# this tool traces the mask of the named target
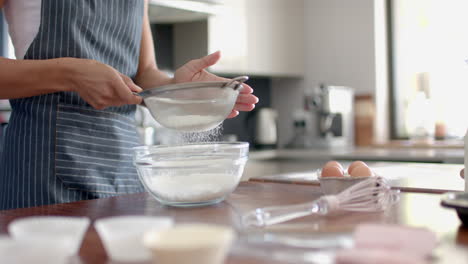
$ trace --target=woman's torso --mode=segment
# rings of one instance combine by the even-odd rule
[[[135,106],[112,107],[104,110],[94,110],[78,94],[69,91],[26,98],[11,100],[13,112],[7,129],[0,173],[0,208],[6,209],[102,197],[125,193],[142,191],[142,187],[137,178],[135,169],[131,161],[131,148],[139,144],[133,121]],[[127,76],[134,77],[137,72],[143,12],[143,0],[7,0],[5,11],[17,56],[24,59],[38,60],[65,57],[92,59],[108,64]],[[40,20],[39,26],[33,24]],[[39,7],[39,20],[37,17]]]

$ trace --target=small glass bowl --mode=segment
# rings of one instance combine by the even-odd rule
[[[201,143],[171,146],[143,146],[134,148],[134,162],[141,180],[147,191],[162,204],[183,207],[209,205],[223,201],[239,184],[248,156],[249,144],[245,142],[218,142],[214,143]]]

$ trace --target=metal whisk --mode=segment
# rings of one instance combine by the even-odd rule
[[[383,211],[394,204],[399,200],[399,190],[392,190],[388,183],[381,177],[372,177],[354,185],[336,195],[329,195],[323,196],[316,200],[310,202],[292,205],[258,208],[250,212],[243,216],[243,223],[246,227],[251,226],[262,227],[284,222],[297,218],[313,214],[322,215],[326,215],[333,212],[340,211],[375,212]]]

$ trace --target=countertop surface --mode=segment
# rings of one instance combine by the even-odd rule
[[[365,160],[375,173],[387,179],[393,187],[408,191],[416,191],[441,193],[449,191],[464,191],[464,181],[459,177],[459,173],[463,166],[463,150],[452,148],[437,148],[432,149],[418,148],[413,149],[407,148],[398,149],[392,148],[381,149],[369,148],[358,148],[351,150],[289,150],[285,149],[258,151],[251,151],[243,180],[247,180],[296,183],[303,184],[319,185],[318,170],[329,160],[339,160],[345,168],[354,160]],[[458,164],[446,162],[451,161],[460,161]]]
[[[255,150],[250,152],[250,158],[255,160],[266,159],[289,159],[328,160],[332,159],[343,160],[357,160],[380,161],[424,162],[447,163],[456,163],[463,164],[464,160],[464,150],[461,148],[417,148],[373,147],[357,147],[350,149],[287,149],[265,150]]]
[[[368,162],[368,164],[376,174],[388,180],[389,184],[393,187],[404,191],[421,192],[442,193],[450,191],[464,191],[464,181],[459,175],[460,170],[464,167],[460,164],[421,163],[407,162]],[[278,182],[301,184],[320,185],[318,168],[323,164],[296,161],[280,160],[282,161],[260,162],[249,161],[247,168],[250,176],[249,181]],[[350,162],[342,162],[344,167],[348,166]]]
[[[245,233],[240,221],[241,216],[251,210],[259,207],[299,203],[314,200],[322,194],[317,186],[291,184],[244,182],[225,201],[213,206],[197,208],[172,208],[161,205],[146,193],[127,195],[117,197],[23,209],[0,211],[0,233],[6,234],[8,225],[12,220],[22,217],[38,215],[87,216],[93,220],[103,217],[121,215],[149,215],[168,216],[174,218],[176,223],[193,222],[201,222],[228,225],[238,230],[240,237],[257,234],[271,234],[286,233],[291,236],[297,235],[314,237],[314,235],[344,233],[350,234],[359,223],[369,222],[380,223],[393,223],[427,228],[435,233],[440,241],[435,254],[434,263],[465,263],[468,258],[468,229],[460,227],[460,223],[454,211],[440,206],[440,195],[420,193],[402,193],[400,201],[397,205],[382,213],[344,213],[336,216],[322,217],[305,217],[265,229],[255,229]],[[111,263],[108,259],[96,231],[92,226],[87,232],[81,249],[78,263],[102,264]],[[256,263],[287,263],[283,261],[275,261],[276,252],[280,252],[285,249],[284,245],[277,245],[268,249],[271,254],[253,256],[258,252],[254,243],[243,250],[232,250],[226,262],[230,264],[239,263],[251,264]],[[300,257],[303,253],[295,253],[295,257]]]

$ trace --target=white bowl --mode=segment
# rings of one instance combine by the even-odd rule
[[[69,263],[68,254],[63,244],[49,243],[42,243],[39,241],[34,242],[30,241],[19,241],[6,237],[0,237],[0,263],[15,264],[36,263],[59,264]]]
[[[197,206],[213,204],[221,201],[235,189],[240,181],[248,156],[249,144],[245,142],[217,142],[213,143],[201,143],[171,146],[146,146],[134,148],[134,162],[141,180],[147,191],[161,203],[174,206]]]
[[[47,245],[59,245],[64,247],[57,247],[57,251],[65,247],[66,254],[70,256],[78,254],[80,248],[86,231],[89,225],[90,220],[86,217],[73,217],[51,216],[36,216],[18,219],[11,222],[8,227],[8,231],[13,238],[18,241],[40,243]]]
[[[231,227],[203,224],[182,224],[160,232],[149,232],[145,234],[144,241],[144,245],[152,251],[153,259],[153,263],[164,264],[191,264],[195,263],[212,264],[219,264],[223,263],[235,237],[235,233]]]
[[[102,241],[105,249],[109,257],[114,260],[123,262],[138,261],[149,261],[151,258],[151,254],[144,246],[142,242],[144,233],[150,230],[162,230],[171,227],[173,224],[173,220],[168,217],[136,216],[118,216],[99,219],[95,221],[94,226]]]

